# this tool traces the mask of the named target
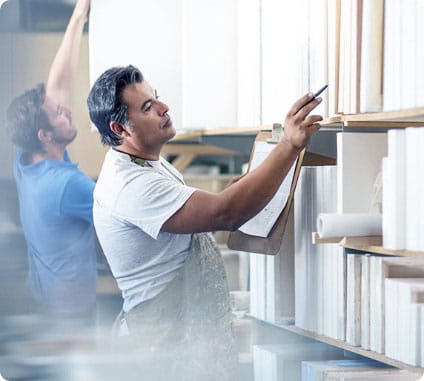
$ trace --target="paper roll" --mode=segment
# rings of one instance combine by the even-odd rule
[[[347,214],[320,214],[317,221],[318,227],[318,232],[321,238],[351,236],[376,236],[382,234],[382,218],[381,214],[362,214],[351,213]]]

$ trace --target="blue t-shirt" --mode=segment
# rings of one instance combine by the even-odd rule
[[[41,305],[63,312],[82,312],[87,311],[94,306],[96,286],[96,249],[92,213],[94,182],[82,173],[75,163],[71,163],[65,151],[64,161],[44,160],[34,164],[25,165],[23,152],[18,149],[14,164],[14,173],[18,190],[21,220],[28,248],[29,271],[28,276],[28,285],[36,301]]]

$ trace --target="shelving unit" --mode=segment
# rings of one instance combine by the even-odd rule
[[[357,128],[366,133],[368,129],[373,132],[379,132],[379,128],[393,128],[424,127],[424,107],[412,109],[395,112],[372,113],[351,115],[343,115],[326,119],[323,124],[329,124],[340,123],[343,127],[352,127],[348,132],[355,132]],[[312,243],[317,244],[326,244],[330,243],[337,244],[346,249],[350,249],[358,252],[389,256],[424,258],[424,252],[404,250],[391,250],[383,247],[382,236],[354,237],[356,236],[332,237],[321,238],[317,232],[312,234]],[[341,348],[360,355],[405,370],[420,374],[424,374],[424,368],[415,367],[396,360],[379,353],[350,345],[343,341],[331,338],[309,331],[305,330],[293,325],[276,324],[268,323],[280,328],[297,334],[306,337]]]
[[[232,128],[188,132],[176,136],[165,148],[164,152],[178,156],[177,159],[184,160],[187,167],[197,155],[241,155],[238,144],[240,138],[248,138],[253,142],[255,135],[261,131],[272,131],[272,125],[263,125],[263,126]],[[424,107],[396,112],[359,114],[334,116],[326,119],[321,123],[323,131],[342,132],[346,126],[354,131],[358,129],[383,131],[389,128],[424,127]],[[277,324],[251,317],[257,322],[310,339],[325,343],[392,366],[419,374],[423,374],[424,369],[415,367],[385,356],[385,355],[350,345],[345,342],[299,328],[292,324]],[[315,232],[312,241],[317,244],[326,243],[335,243],[347,249],[382,255],[424,258],[424,252],[414,252],[403,250],[390,250],[382,247],[382,236],[362,237],[332,237],[323,239]],[[226,147],[216,145],[228,138],[233,144]],[[234,144],[235,140],[229,139],[236,138],[238,143]]]
[[[261,320],[251,317],[261,323],[268,325],[294,333],[298,335],[322,342],[342,349],[392,366],[419,374],[423,374],[424,370],[423,368],[417,368],[393,359],[381,354],[358,347],[352,346],[343,341],[334,339],[328,337],[304,330],[293,325],[289,325],[269,322],[264,320]]]
[[[394,112],[373,113],[335,116],[326,119],[321,123],[323,129],[354,132],[385,132],[391,128],[424,127],[424,107]],[[279,329],[293,333],[302,337],[318,341],[392,366],[422,375],[424,372],[424,368],[416,367],[391,358],[383,354],[350,345],[345,341],[339,340],[300,328],[292,324],[271,323],[267,321],[253,318],[264,325],[269,325]],[[313,233],[312,240],[314,244],[326,244],[331,243],[339,245],[344,248],[354,250],[359,252],[390,256],[424,258],[424,252],[419,252],[403,250],[390,250],[383,247],[381,236],[359,237],[350,237],[352,236],[338,237],[320,238],[317,233]]]

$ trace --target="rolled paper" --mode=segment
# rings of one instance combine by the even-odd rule
[[[345,213],[347,214],[319,214],[317,221],[318,227],[318,233],[321,238],[352,236],[375,236],[382,235],[382,218],[381,214]]]

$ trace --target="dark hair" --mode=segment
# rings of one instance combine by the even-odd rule
[[[142,82],[144,78],[140,70],[130,65],[125,67],[114,67],[104,72],[95,82],[89,94],[87,101],[91,121],[95,124],[101,136],[102,143],[111,146],[116,146],[122,144],[122,139],[110,129],[110,122],[114,121],[123,125],[128,123],[128,111],[122,95],[124,90],[128,85]]]
[[[12,101],[6,112],[6,127],[13,143],[20,147],[25,151],[30,153],[43,152],[43,147],[38,137],[38,132],[40,129],[51,130],[52,128],[48,121],[47,115],[42,108],[46,96],[44,84],[39,84],[34,88],[26,92]]]

